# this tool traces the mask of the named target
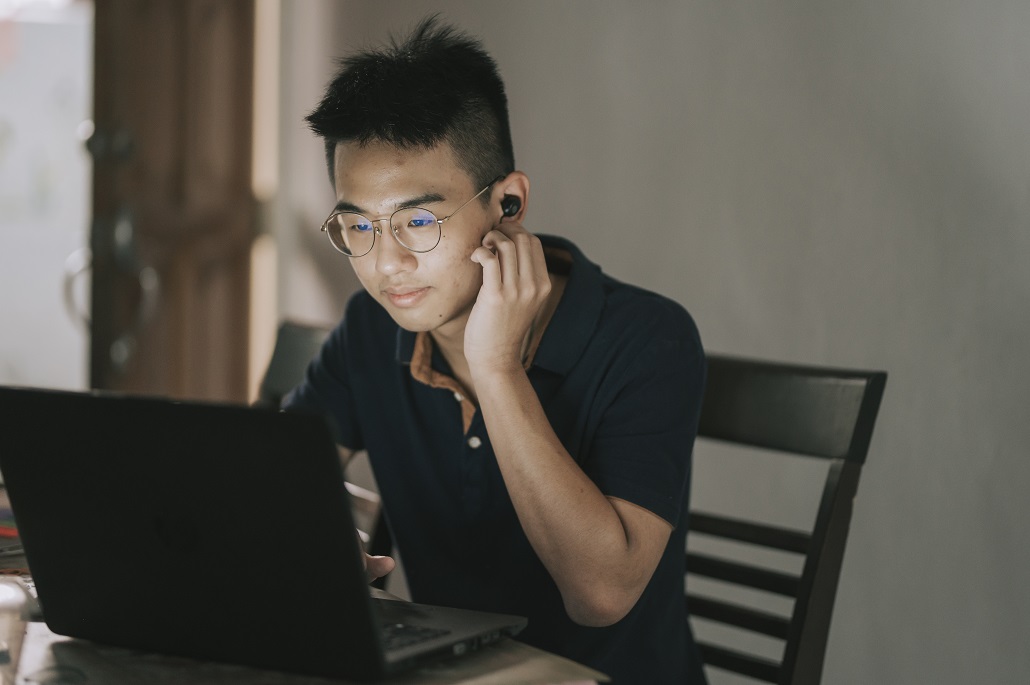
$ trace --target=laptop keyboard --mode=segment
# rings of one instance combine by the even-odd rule
[[[384,644],[387,650],[399,649],[421,643],[431,639],[445,635],[451,631],[444,629],[398,623],[382,624],[382,632]]]

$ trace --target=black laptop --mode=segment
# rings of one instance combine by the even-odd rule
[[[524,628],[526,618],[428,606],[371,597],[338,455],[325,422],[320,417],[237,406],[86,393],[0,388],[0,464],[45,621],[55,633],[114,645],[291,672],[368,680],[399,672],[435,658],[464,653]]]

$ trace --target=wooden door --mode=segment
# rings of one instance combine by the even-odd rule
[[[90,382],[92,387],[167,396],[244,401],[247,393],[248,310],[250,248],[255,235],[256,205],[251,187],[251,153],[254,22],[253,0],[95,0],[95,132],[87,145],[94,157]]]

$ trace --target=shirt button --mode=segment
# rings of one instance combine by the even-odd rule
[[[463,398],[462,394],[458,392],[454,392],[453,396],[456,401],[460,403],[464,398]]]
[[[482,440],[477,436],[473,436],[468,439],[467,443],[471,449],[478,449],[482,444]]]

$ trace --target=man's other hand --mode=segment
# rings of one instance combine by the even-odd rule
[[[386,556],[373,556],[363,552],[363,557],[367,580],[370,583],[381,577],[385,576],[395,569],[396,563],[392,557]]]

